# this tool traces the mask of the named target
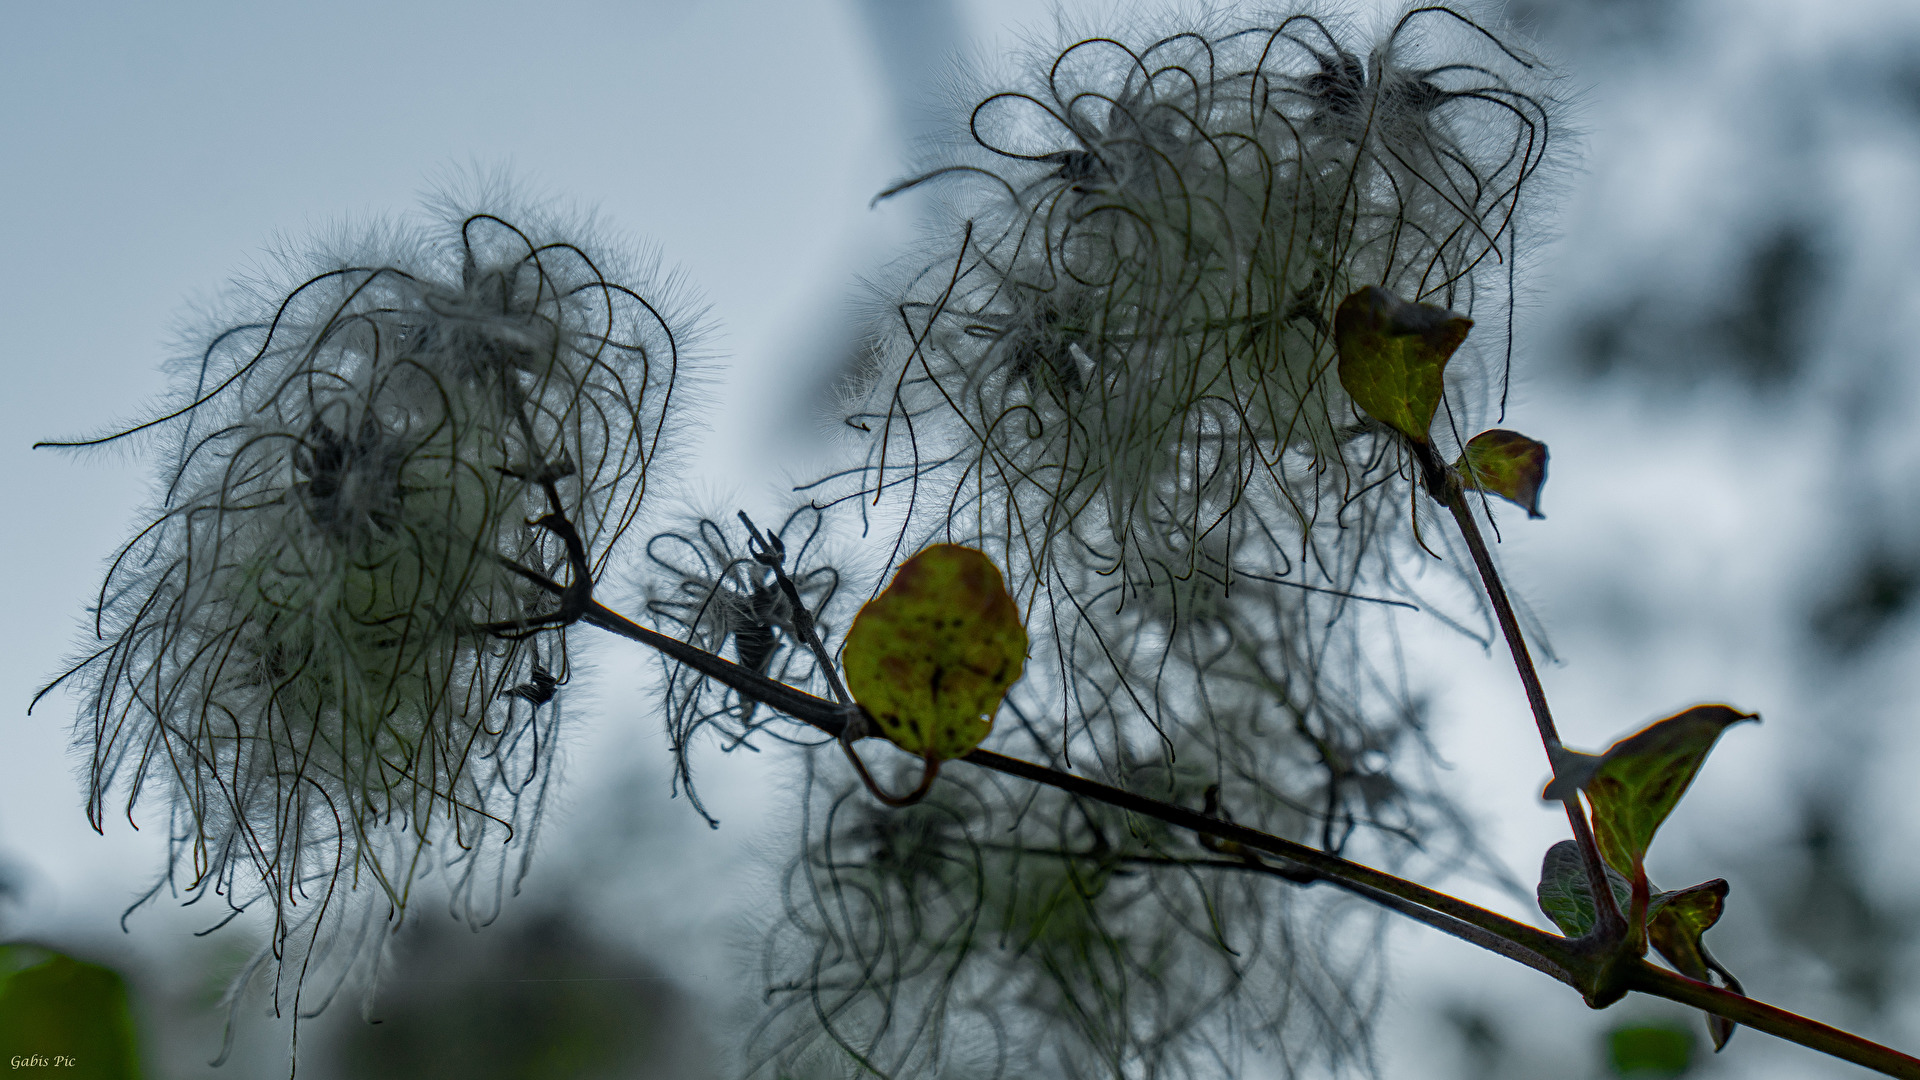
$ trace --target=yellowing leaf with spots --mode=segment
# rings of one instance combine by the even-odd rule
[[[929,547],[903,564],[886,590],[863,607],[850,628],[842,660],[849,690],[889,740],[907,752],[941,760],[959,758],[975,748],[991,730],[992,718],[1006,692],[1022,672],[1028,641],[1020,614],[996,566],[984,553],[965,546],[945,544]]]
[[[1429,429],[1443,393],[1445,365],[1472,328],[1472,320],[1440,307],[1408,302],[1377,286],[1367,286],[1346,297],[1336,310],[1334,330],[1340,383],[1359,408],[1419,444],[1429,443]]]

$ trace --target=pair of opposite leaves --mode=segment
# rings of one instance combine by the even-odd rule
[[[1367,286],[1346,297],[1336,310],[1334,325],[1339,380],[1356,406],[1421,448],[1431,446],[1430,428],[1443,397],[1445,367],[1472,327],[1472,320],[1437,306],[1407,302],[1379,286]],[[1513,431],[1491,428],[1468,441],[1453,469],[1466,487],[1500,496],[1526,509],[1530,517],[1540,518],[1539,495],[1544,484],[1548,454],[1546,445]]]
[[[1605,863],[1634,882],[1643,875],[1642,859],[1656,829],[1676,805],[1717,738],[1730,725],[1753,717],[1723,705],[1701,705],[1657,722],[1597,756],[1559,749],[1553,762],[1555,778],[1544,797],[1562,801],[1583,790],[1593,809],[1595,834]],[[1445,365],[1471,329],[1471,320],[1440,307],[1406,302],[1375,285],[1349,295],[1336,310],[1335,337],[1341,383],[1357,406],[1422,449],[1431,446],[1429,431],[1442,397]],[[1546,446],[1517,433],[1495,429],[1472,438],[1454,467],[1464,485],[1509,499],[1535,515],[1547,457]]]
[[[1730,887],[1723,878],[1665,893],[1647,879],[1643,861],[1656,831],[1677,805],[1718,738],[1730,726],[1759,717],[1719,704],[1695,706],[1620,740],[1599,756],[1561,749],[1554,762],[1555,778],[1542,794],[1545,799],[1562,800],[1584,791],[1591,812],[1594,834],[1617,910],[1629,912],[1635,883],[1644,887],[1649,898],[1645,914],[1646,940],[1682,974],[1708,984],[1716,974],[1726,988],[1741,994],[1740,982],[1708,953],[1701,936],[1720,919]],[[1576,844],[1564,840],[1548,849],[1536,895],[1540,907],[1568,937],[1581,937],[1597,924],[1597,902]],[[1716,1050],[1723,1048],[1733,1031],[1733,1021],[1708,1013],[1707,1022]]]

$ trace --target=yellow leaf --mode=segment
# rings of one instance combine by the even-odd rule
[[[965,546],[947,544],[931,546],[903,564],[886,590],[864,606],[851,627],[842,659],[849,691],[877,723],[881,734],[905,751],[939,760],[958,758],[975,748],[991,730],[992,718],[1008,688],[1021,675],[1028,641],[1020,614],[995,565],[984,553]]]
[[[1385,423],[1418,444],[1429,442],[1429,429],[1443,393],[1443,373],[1448,360],[1464,340],[1473,324],[1472,320],[1437,306],[1407,302],[1379,286],[1368,286],[1347,296],[1336,310],[1334,327],[1340,382],[1356,405],[1370,416]]]

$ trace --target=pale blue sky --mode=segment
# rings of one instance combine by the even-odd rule
[[[0,907],[0,933],[100,935],[159,866],[158,837],[86,828],[66,732],[71,705],[56,696],[27,719],[24,701],[67,657],[90,588],[145,497],[145,466],[113,453],[76,458],[26,447],[137,416],[161,387],[183,317],[276,243],[377,214],[412,211],[439,177],[497,167],[654,245],[709,305],[725,373],[706,438],[707,490],[753,500],[770,481],[753,463],[798,454],[810,419],[796,417],[845,347],[856,278],[911,233],[911,202],[869,210],[868,199],[902,172],[904,137],[921,114],[898,106],[898,81],[940,69],[935,37],[989,42],[1025,10],[1008,0],[979,0],[902,30],[876,0],[649,2],[618,4],[36,4],[0,8],[0,371],[6,375],[0,485],[11,511],[5,581],[17,614],[0,633],[0,738],[0,859],[26,883],[20,903]],[[1592,747],[1685,703],[1724,697],[1767,714],[1767,726],[1731,735],[1668,849],[1708,878],[1747,831],[1778,827],[1767,791],[1858,745],[1876,756],[1862,789],[1886,790],[1920,763],[1912,734],[1883,739],[1871,723],[1828,739],[1830,688],[1810,685],[1789,627],[1824,558],[1852,540],[1830,477],[1840,463],[1865,459],[1881,494],[1910,487],[1920,439],[1882,412],[1846,413],[1857,385],[1817,371],[1785,399],[1697,389],[1667,396],[1553,373],[1572,316],[1616,293],[1711,291],[1745,237],[1782,215],[1811,214],[1837,247],[1832,331],[1813,349],[1832,364],[1877,363],[1879,403],[1920,401],[1910,337],[1861,331],[1920,319],[1919,128],[1871,72],[1920,55],[1920,15],[1898,4],[1856,0],[1815,18],[1784,1],[1695,0],[1657,17],[1630,3],[1593,6],[1609,18],[1558,25],[1588,144],[1553,223],[1564,238],[1541,256],[1529,321],[1512,421],[1555,447],[1546,523],[1510,523],[1507,557],[1569,662],[1548,673],[1571,742]],[[1438,674],[1437,743],[1494,845],[1524,877],[1561,826],[1532,799],[1544,770],[1507,671],[1456,638],[1440,633],[1407,642]],[[1411,972],[1398,1007],[1419,1018],[1451,984],[1516,1011],[1543,997],[1554,1023],[1588,1023],[1570,995],[1438,938],[1398,934],[1394,945]],[[577,711],[576,772],[585,791],[615,771],[617,755],[660,752],[657,719],[621,696],[637,678],[603,650],[606,685]],[[1912,619],[1900,648],[1845,676],[1858,713],[1906,718]],[[1751,1075],[1812,1076],[1806,1057],[1764,1057],[1750,1032],[1735,1045]],[[742,812],[719,834],[685,833],[716,848],[690,865],[740,856],[756,825]],[[753,803],[767,785],[750,761],[739,775],[717,767],[715,792]],[[1890,813],[1888,850],[1920,850],[1920,813]],[[1419,1055],[1390,1049],[1391,1077],[1453,1076]],[[1885,1033],[1920,1037],[1912,994]],[[1920,885],[1912,859],[1881,885]],[[151,919],[147,933],[176,933],[179,920]]]

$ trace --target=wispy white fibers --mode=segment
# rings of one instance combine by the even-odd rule
[[[1445,548],[1445,533],[1415,534],[1413,470],[1395,434],[1355,409],[1337,383],[1331,313],[1345,295],[1368,284],[1476,317],[1478,351],[1497,355],[1515,283],[1528,185],[1541,175],[1556,106],[1545,69],[1503,29],[1466,10],[1424,6],[1367,31],[1328,11],[1239,24],[1220,14],[1182,25],[1087,36],[1025,55],[1016,73],[964,89],[948,161],[899,186],[926,185],[948,198],[926,242],[895,269],[855,424],[871,434],[861,483],[868,497],[904,507],[906,550],[934,540],[977,544],[1004,562],[1047,663],[1015,693],[1068,723],[1052,743],[1067,754],[1080,734],[1116,763],[1136,751],[1125,744],[1213,722],[1210,701],[1253,694],[1320,743],[1368,712],[1409,715],[1394,672],[1362,640],[1391,641],[1390,603],[1418,599],[1407,572]],[[1445,449],[1462,427],[1495,412],[1499,380],[1453,379],[1437,436]]]
[[[836,504],[899,524],[899,555],[933,541],[976,544],[1001,563],[1027,617],[1035,655],[999,712],[992,746],[1117,785],[1430,878],[1473,860],[1470,836],[1433,783],[1422,707],[1399,662],[1395,624],[1414,606],[1467,597],[1440,529],[1415,530],[1419,495],[1400,437],[1356,410],[1339,386],[1330,324],[1341,299],[1367,284],[1473,316],[1481,354],[1498,362],[1531,185],[1545,163],[1554,104],[1544,68],[1500,26],[1463,9],[1430,6],[1392,17],[1371,32],[1330,11],[1242,20],[1224,13],[1146,27],[1107,27],[1026,53],[1009,76],[981,76],[961,89],[945,157],[894,190],[919,186],[944,199],[926,241],[878,283],[880,323],[851,424],[866,433],[865,460]],[[1287,1072],[1364,1072],[1371,1016],[1383,990],[1376,924],[1322,891],[1137,820],[1111,818],[1075,800],[949,777],[911,812],[876,811],[853,782],[822,771],[808,802],[809,851],[789,869],[786,917],[767,934],[773,1018],[761,1043],[774,1072],[844,1055],[878,1073],[1178,1077],[1241,1073],[1265,1053]],[[1445,451],[1498,406],[1499,379],[1451,379],[1437,439]]]
[[[1551,103],[1539,63],[1470,16],[1447,8],[1420,8],[1367,37],[1335,14],[1301,14],[1251,26],[1214,18],[1195,26],[1088,39],[1026,56],[1018,75],[969,87],[951,160],[899,187],[935,182],[948,203],[933,236],[884,289],[888,304],[861,422],[883,434],[872,464],[919,469],[950,462],[938,495],[970,510],[983,540],[1006,546],[1017,569],[1066,558],[1135,580],[1205,571],[1204,541],[1250,499],[1266,505],[1289,548],[1394,471],[1332,374],[1331,311],[1346,294],[1368,283],[1486,320],[1506,313],[1522,192],[1546,154]],[[1337,571],[1319,582],[1345,587]]]
[[[359,957],[375,956],[424,872],[445,872],[456,913],[477,924],[493,918],[505,879],[523,873],[552,773],[560,686],[569,673],[561,599],[551,587],[596,571],[639,507],[685,347],[654,268],[612,261],[576,224],[442,211],[433,225],[382,227],[352,243],[282,258],[285,284],[247,287],[206,332],[198,360],[184,368],[177,408],[123,436],[146,440],[164,465],[151,518],[113,561],[99,595],[94,642],[69,675],[83,694],[77,737],[91,758],[89,814],[99,828],[111,801],[166,805],[173,842],[166,884],[196,900],[214,893],[237,912],[264,900],[275,913],[270,948],[277,1006],[289,992],[297,1016],[322,1008]]]

